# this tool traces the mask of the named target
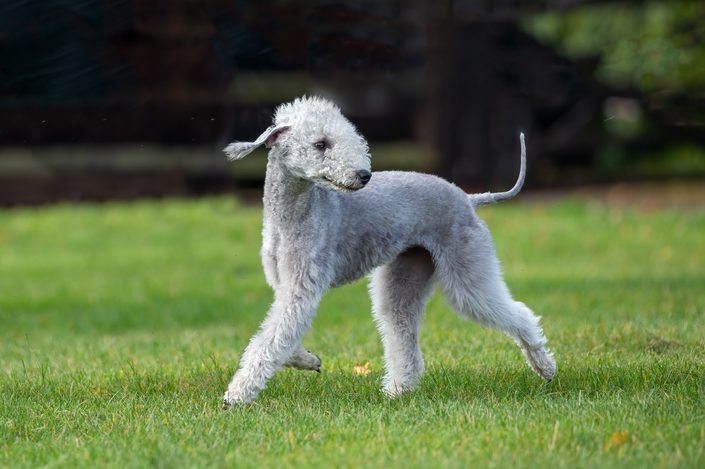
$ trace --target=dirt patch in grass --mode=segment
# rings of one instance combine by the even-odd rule
[[[611,206],[628,207],[647,212],[665,209],[700,210],[705,209],[705,181],[701,180],[694,181],[638,182],[628,182],[605,185],[592,185],[566,189],[552,189],[532,191],[528,191],[520,197],[523,201],[533,203],[548,202],[567,197],[592,200]]]

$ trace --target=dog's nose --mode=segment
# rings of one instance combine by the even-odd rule
[[[358,171],[357,172],[357,176],[360,181],[364,184],[366,185],[369,181],[371,177],[372,176],[370,171],[364,170],[360,170]]]

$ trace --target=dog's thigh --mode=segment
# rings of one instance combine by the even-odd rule
[[[483,223],[467,231],[449,242],[447,247],[436,258],[437,275],[448,302],[459,315],[504,332],[518,343],[532,368],[545,379],[552,379],[556,372],[555,362],[551,353],[545,346],[547,342],[537,316],[524,304],[513,299],[505,282],[502,273],[489,232]]]
[[[419,331],[426,302],[433,289],[434,281],[434,267],[430,254],[422,248],[411,248],[403,253],[390,263],[378,268],[373,272],[370,290],[373,306],[373,314],[384,345],[386,375],[385,373],[383,388],[387,394],[395,395],[416,386],[424,369],[423,357],[419,345]]]

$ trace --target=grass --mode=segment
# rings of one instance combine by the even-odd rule
[[[232,412],[220,411],[220,399],[244,345],[259,323],[271,299],[258,261],[260,210],[223,198],[194,201],[163,201],[0,210],[0,467],[59,466],[239,466],[426,467],[431,466],[704,467],[705,453],[705,211],[638,211],[573,200],[528,205],[511,203],[482,210],[493,232],[512,292],[544,317],[545,330],[559,363],[558,379],[545,384],[528,369],[516,347],[502,335],[459,320],[437,296],[431,300],[421,338],[428,370],[418,391],[393,401],[379,394],[382,350],[370,317],[365,284],[361,282],[332,291],[322,304],[306,345],[321,355],[324,365],[322,374],[280,371],[254,405]],[[371,371],[367,376],[353,374],[353,366],[369,362]]]

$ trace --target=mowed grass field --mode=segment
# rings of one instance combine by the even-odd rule
[[[392,401],[378,391],[382,370],[382,349],[370,315],[365,281],[332,291],[322,304],[305,344],[324,360],[321,374],[286,369],[278,373],[253,406],[222,412],[221,397],[243,349],[272,301],[259,262],[261,214],[258,206],[244,206],[229,197],[189,201],[158,201],[0,210],[0,466],[196,467],[201,466],[268,467],[296,466],[317,467],[705,467],[705,211],[641,211],[574,199],[537,204],[511,203],[485,208],[479,213],[490,224],[512,293],[540,314],[558,363],[558,378],[546,384],[529,370],[516,346],[502,334],[458,319],[437,294],[429,304],[421,338],[428,369],[417,391]]]

